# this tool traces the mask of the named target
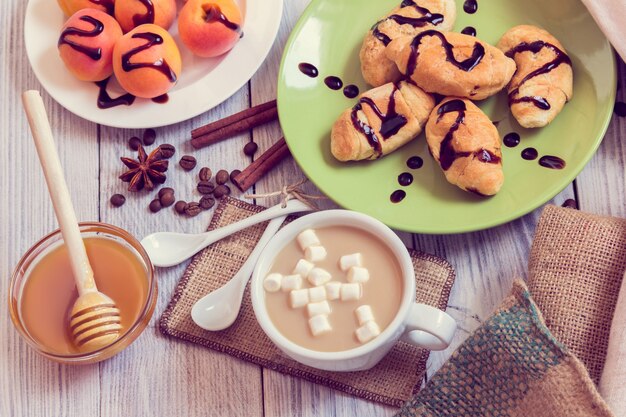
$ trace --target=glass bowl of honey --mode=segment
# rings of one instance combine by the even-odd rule
[[[139,241],[122,229],[105,223],[85,222],[79,225],[98,289],[112,299],[120,310],[122,334],[116,341],[95,351],[81,351],[73,342],[70,324],[70,314],[78,293],[74,283],[68,254],[61,233],[57,230],[44,237],[25,253],[14,270],[9,291],[9,305],[12,321],[24,340],[41,355],[58,362],[69,364],[87,364],[102,361],[118,353],[132,343],[147,326],[154,311],[157,298],[157,286],[151,261]]]

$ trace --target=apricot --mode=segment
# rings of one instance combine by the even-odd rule
[[[95,9],[105,12],[112,16],[114,12],[114,6],[115,0],[57,0],[60,7],[67,16],[71,16],[78,11],[84,9],[88,8]]]
[[[203,57],[213,57],[221,55],[232,49],[241,36],[241,25],[243,20],[241,11],[236,3],[232,0],[190,0],[182,7],[178,21],[178,29],[181,40],[194,54]]]
[[[79,79],[85,81],[100,81],[110,76],[113,72],[112,62],[114,45],[123,35],[120,26],[114,18],[102,11],[94,9],[82,9],[71,16],[64,25],[58,43],[60,57],[70,72]]]
[[[166,30],[154,24],[145,24],[137,27],[120,38],[114,47],[113,56],[113,63],[114,73],[120,85],[128,92],[138,97],[149,98],[157,97],[166,93],[175,85],[180,75],[182,66],[180,53],[174,40]]]
[[[117,2],[115,9],[115,17],[125,33],[140,25],[145,24],[154,24],[168,30],[175,19],[177,10],[176,5],[176,0],[121,0]]]

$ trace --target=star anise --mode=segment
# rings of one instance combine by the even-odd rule
[[[165,182],[166,178],[165,173],[168,168],[168,160],[163,160],[159,146],[148,155],[146,153],[142,145],[140,145],[138,151],[138,158],[135,160],[130,158],[122,157],[120,159],[129,170],[122,174],[119,178],[124,182],[130,182],[128,191],[139,191],[143,189],[152,190],[155,184],[161,184]]]

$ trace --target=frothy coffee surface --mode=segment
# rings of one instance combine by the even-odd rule
[[[402,278],[400,265],[392,252],[382,241],[372,234],[357,228],[346,226],[334,226],[314,229],[322,245],[327,249],[326,260],[315,262],[315,267],[323,268],[332,275],[332,280],[348,284],[347,271],[342,271],[339,266],[341,256],[360,252],[363,257],[363,267],[368,269],[370,277],[368,281],[362,284],[362,297],[358,300],[347,301],[337,300],[328,301],[332,312],[327,316],[333,331],[313,337],[309,326],[309,318],[306,307],[291,308],[288,291],[265,292],[267,309],[271,320],[281,334],[298,345],[313,350],[330,352],[348,350],[362,345],[354,334],[359,325],[354,310],[361,305],[369,305],[372,309],[375,320],[382,331],[389,325],[397,313],[402,297]],[[298,260],[305,257],[295,238],[277,256],[269,272],[291,275]],[[302,289],[314,287],[304,277]]]

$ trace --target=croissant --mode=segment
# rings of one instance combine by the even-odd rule
[[[555,118],[571,98],[573,93],[573,73],[570,59],[559,41],[546,31],[537,27],[528,25],[521,25],[508,30],[499,41],[497,47],[510,57],[514,59],[517,65],[517,69],[508,87],[509,99],[509,105],[512,113],[521,126],[528,128],[545,126]]]
[[[464,190],[487,196],[495,195],[500,189],[504,180],[500,139],[496,128],[488,117],[475,105],[469,99],[455,98],[446,98],[433,110],[426,124],[426,138],[430,152],[442,169],[448,182]]]
[[[372,160],[388,154],[417,137],[422,131],[428,117],[435,104],[434,98],[419,88],[407,82],[402,81],[398,83],[391,83],[369,90],[362,94],[357,104],[353,107],[344,111],[332,127],[330,144],[332,154],[338,161],[345,161]]]
[[[452,30],[456,16],[456,8],[454,0],[404,0],[400,5],[382,18],[373,26],[365,37],[360,52],[361,69],[363,77],[367,83],[375,87],[390,82],[400,81],[402,75],[394,63],[385,56],[385,47],[395,38],[407,35],[413,36],[425,30],[436,28],[443,31]]]
[[[472,36],[450,32],[443,33],[435,30],[427,30],[413,37],[405,36],[392,40],[386,49],[386,56],[395,62],[399,70],[427,92],[448,96],[454,96],[480,100],[495,94],[507,85],[516,69],[513,59],[506,57],[502,51]]]

